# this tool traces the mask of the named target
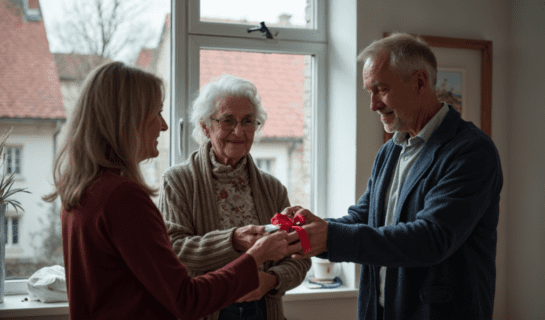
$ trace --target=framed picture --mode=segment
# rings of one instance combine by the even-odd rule
[[[465,73],[465,69],[453,68],[438,68],[437,77],[436,93],[439,100],[447,103],[451,105],[463,116],[463,107],[467,104],[466,100],[467,96],[465,93],[466,88]]]
[[[491,137],[492,71],[492,41],[418,35],[430,45],[436,57],[438,65],[437,84],[437,93],[440,101],[444,101],[452,105],[461,113],[463,119],[472,122]],[[384,142],[388,141],[393,135],[384,131]],[[384,38],[391,33],[384,33]]]

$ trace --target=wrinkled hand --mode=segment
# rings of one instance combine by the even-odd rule
[[[295,232],[290,232],[287,239],[290,244],[288,248],[289,253],[293,259],[302,259],[314,256],[327,251],[328,222],[316,216],[306,209],[297,206],[295,207],[288,207],[281,213],[288,215],[291,219],[297,214],[303,215],[307,221],[302,227],[307,233],[310,241],[311,249],[309,252],[305,253],[299,240],[299,235]]]
[[[288,255],[288,245],[287,238],[288,234],[284,231],[280,230],[270,235],[266,235],[257,240],[253,246],[249,250],[248,248],[247,254],[252,255],[256,261],[256,263],[258,266],[262,265],[265,261],[274,260],[280,260]]]
[[[253,246],[257,240],[264,236],[264,226],[248,225],[246,226],[235,229],[232,240],[234,249],[239,252],[246,252],[249,248]]]
[[[259,300],[268,292],[276,287],[278,283],[278,279],[274,275],[261,271],[258,273],[259,277],[259,287],[249,293],[235,302],[248,302],[252,301]]]

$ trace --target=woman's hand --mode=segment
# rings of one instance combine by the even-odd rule
[[[255,260],[258,266],[262,265],[265,261],[274,260],[280,260],[284,258],[288,253],[288,247],[287,236],[288,234],[284,231],[280,230],[270,235],[266,235],[256,241],[254,245],[249,249],[248,248],[247,254],[251,255]]]
[[[235,229],[232,240],[233,246],[236,251],[241,252],[245,252],[254,245],[257,240],[264,236],[264,226],[249,225]]]
[[[265,272],[259,271],[258,276],[259,274],[259,287],[249,293],[235,302],[248,302],[252,301],[259,300],[267,293],[278,285],[278,279],[273,275]]]

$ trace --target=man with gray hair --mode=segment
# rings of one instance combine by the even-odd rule
[[[312,249],[309,253],[302,253],[300,243],[293,244],[290,249],[296,259],[317,255],[335,262],[353,262],[362,264],[358,303],[358,319],[492,319],[496,276],[495,263],[500,193],[503,183],[500,159],[493,141],[471,122],[465,121],[453,107],[437,99],[435,91],[437,64],[434,54],[424,41],[407,34],[393,34],[368,46],[357,58],[363,63],[364,88],[369,92],[371,100],[370,108],[379,115],[386,131],[394,134],[393,138],[383,145],[376,157],[366,191],[355,205],[349,207],[347,216],[337,219],[322,219],[299,207],[288,208],[282,213],[292,216],[298,213],[306,217],[307,223],[303,228],[307,231]],[[297,234],[289,234],[290,243],[297,240]]]

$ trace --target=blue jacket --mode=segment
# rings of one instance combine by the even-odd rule
[[[420,155],[401,189],[393,226],[379,226],[384,219],[386,191],[402,148],[390,140],[380,150],[376,158],[366,191],[354,206],[349,207],[347,216],[337,219],[329,219],[327,252],[321,256],[337,262],[343,261],[362,263],[358,303],[359,319],[376,319],[379,291],[379,282],[378,272],[381,266],[388,266],[385,287],[385,319],[492,319],[496,275],[495,264],[500,194],[503,182],[499,155],[492,140],[472,123],[462,120],[458,113],[449,105],[449,112],[424,146]]]

